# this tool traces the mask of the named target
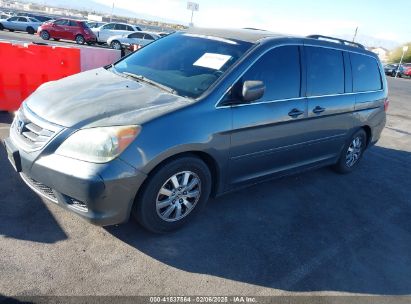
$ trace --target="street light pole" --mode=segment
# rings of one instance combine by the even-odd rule
[[[110,22],[112,22],[112,18],[113,14],[114,6],[115,5],[113,1],[111,12],[110,18]]]
[[[404,56],[408,49],[408,46],[403,46],[403,51],[399,65],[396,72],[395,78],[397,78],[398,74],[399,71],[402,64],[402,63]]]

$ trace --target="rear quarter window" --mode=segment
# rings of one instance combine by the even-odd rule
[[[350,57],[352,69],[353,81],[353,91],[356,92],[374,91],[382,89],[382,83],[381,76],[378,64],[375,58],[369,56],[358,54],[350,53]]]

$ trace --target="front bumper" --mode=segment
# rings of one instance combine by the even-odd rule
[[[139,188],[147,176],[120,159],[116,159],[106,164],[94,164],[65,157],[54,154],[44,155],[39,154],[35,156],[18,149],[14,142],[9,137],[3,141],[9,156],[17,153],[20,163],[14,168],[20,168],[20,174],[24,182],[35,192],[60,206],[77,214],[88,221],[97,225],[104,226],[118,224],[128,220],[134,199]]]

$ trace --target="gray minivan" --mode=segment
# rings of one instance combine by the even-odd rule
[[[166,232],[181,226],[204,206],[210,195],[216,196],[250,184],[312,168],[331,165],[338,172],[347,173],[356,168],[365,150],[377,142],[385,125],[387,105],[387,86],[383,68],[377,56],[359,44],[324,36],[290,37],[253,29],[229,30],[191,28],[184,32],[177,32],[156,41],[112,65],[44,84],[25,100],[15,117],[5,144],[10,161],[27,185],[40,195],[96,224],[111,225],[127,221],[131,213],[146,228],[155,232]]]

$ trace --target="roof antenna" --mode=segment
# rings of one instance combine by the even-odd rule
[[[357,35],[358,29],[358,25],[355,30],[355,31],[352,42],[356,42],[355,41]]]

